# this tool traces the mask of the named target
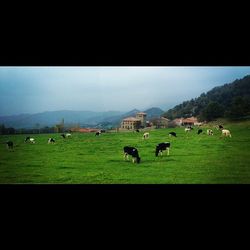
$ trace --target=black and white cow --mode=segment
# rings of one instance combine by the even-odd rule
[[[170,138],[172,136],[177,137],[176,133],[174,132],[170,132],[169,135]]]
[[[161,156],[163,153],[163,151],[167,150],[167,155],[169,155],[170,143],[168,142],[163,142],[165,143],[161,143],[156,146],[155,155],[157,157],[160,151]]]
[[[48,144],[55,143],[55,139],[51,138],[48,139]]]
[[[201,130],[200,128],[197,133],[198,135],[203,132],[202,128]]]
[[[100,136],[101,135],[101,131],[97,131],[99,132],[96,132],[95,136]]]
[[[207,129],[207,135],[213,135],[213,131],[211,129]]]
[[[143,138],[146,139],[150,138],[149,137],[149,133],[147,132],[143,134]]]
[[[223,129],[222,132],[222,136],[229,137],[231,138],[232,136],[231,137],[231,132],[229,130],[225,129]]]
[[[7,141],[6,144],[7,145],[7,149],[13,149],[13,147],[14,145],[12,141]]]
[[[135,163],[135,160],[139,165],[141,158],[139,156],[138,150],[136,148],[128,146],[126,146],[123,148],[124,154],[124,158],[125,160],[129,158],[128,157],[130,154],[132,157],[132,162]]]
[[[185,128],[185,132],[190,132],[191,130],[191,128]]]
[[[30,139],[30,137],[26,137],[25,140],[25,142],[28,142]]]
[[[35,143],[35,139],[30,137],[26,137],[25,142]]]

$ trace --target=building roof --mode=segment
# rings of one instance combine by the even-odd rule
[[[176,118],[172,121],[177,122],[182,122],[183,118]]]
[[[138,114],[147,115],[147,113],[141,112],[136,113]]]
[[[124,118],[123,121],[141,121],[141,120],[134,117],[126,117],[128,118]]]
[[[194,123],[198,121],[197,118],[193,117],[188,118],[184,119],[181,121],[184,123]]]
[[[161,120],[170,121],[169,119],[164,117],[160,117]]]

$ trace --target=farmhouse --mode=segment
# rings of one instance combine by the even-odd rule
[[[193,117],[189,117],[191,118],[182,119],[182,125],[187,126],[192,126],[197,124],[195,123],[199,123],[198,122],[197,118]]]
[[[146,127],[146,115],[148,114],[141,112],[140,112],[136,114],[136,117],[128,117],[122,120],[121,125],[121,129],[128,129],[128,130],[132,129],[132,130]]]
[[[182,122],[183,118],[177,118],[173,120],[173,123],[178,126],[181,126],[182,124]]]
[[[174,123],[179,126],[192,126],[201,125],[201,123],[199,123],[197,118],[195,117],[190,117],[188,118],[177,118],[173,120]]]
[[[153,123],[155,124],[156,128],[167,128],[170,120],[164,117],[159,117],[161,118],[157,118],[152,121],[154,121]]]

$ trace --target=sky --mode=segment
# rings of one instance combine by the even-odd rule
[[[214,87],[223,85],[250,74],[250,67],[139,67],[28,67],[0,67],[0,116],[21,114],[28,113],[32,114],[47,111],[66,110],[89,111],[119,111],[126,112],[135,108],[143,111],[152,107],[159,107],[165,111],[187,100],[194,98],[199,97],[201,93],[205,93]]]

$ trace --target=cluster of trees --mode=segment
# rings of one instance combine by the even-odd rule
[[[192,116],[198,117],[199,121],[210,121],[215,119],[221,117],[232,119],[241,119],[250,117],[250,74],[242,79],[236,80],[232,83],[223,85],[223,86],[214,88],[210,91],[206,93],[202,93],[198,98],[183,102],[183,103],[178,105],[164,113],[163,117],[164,116],[170,119],[173,119],[182,117],[186,118]]]
[[[13,134],[30,134],[49,133],[62,133],[70,130],[64,126],[64,119],[61,120],[63,121],[59,124],[55,124],[57,125],[50,127],[46,126],[41,128],[40,127],[39,123],[35,124],[34,128],[29,128],[31,129],[26,128],[16,129],[12,127],[5,127],[5,125],[4,124],[0,124],[0,134],[4,135]]]
[[[3,125],[2,123],[0,126],[0,133],[1,135],[16,134],[31,134],[48,133],[60,133],[65,131],[63,130],[59,130],[57,126],[51,127],[45,126],[47,127],[39,128],[35,128],[29,129],[25,128],[17,129],[10,127],[5,127],[4,123]]]

